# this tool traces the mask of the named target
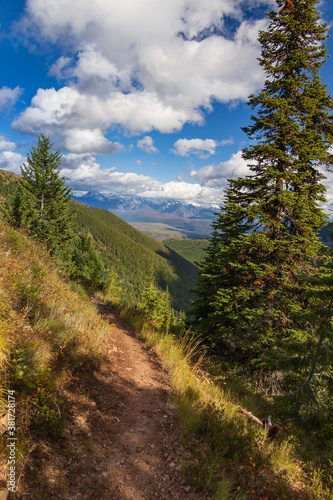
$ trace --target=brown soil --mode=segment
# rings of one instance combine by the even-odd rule
[[[150,500],[158,498],[162,500],[188,499],[192,500],[203,499],[204,495],[197,493],[186,483],[181,468],[183,464],[194,459],[183,442],[173,406],[170,402],[170,388],[168,376],[155,353],[147,348],[134,331],[106,306],[100,302],[96,301],[101,313],[114,325],[114,337],[105,347],[106,361],[99,370],[85,369],[76,374],[63,394],[68,410],[69,417],[64,436],[56,442],[48,445],[41,441],[29,456],[16,498],[39,500],[61,499],[66,500],[92,499],[99,500]]]

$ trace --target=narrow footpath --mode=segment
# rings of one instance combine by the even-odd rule
[[[182,499],[197,500],[206,498],[192,490],[186,483],[181,468],[184,463],[194,460],[182,439],[174,409],[170,402],[170,387],[168,377],[156,354],[138,339],[138,335],[103,303],[95,300],[101,314],[115,326],[112,342],[104,346],[108,361],[99,370],[85,369],[76,374],[64,392],[69,418],[64,437],[51,448],[41,444],[30,454],[20,484],[17,499],[50,500],[54,499],[71,500],[91,499],[98,500],[173,500]]]

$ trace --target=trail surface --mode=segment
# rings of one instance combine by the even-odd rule
[[[99,500],[150,500],[158,498],[162,500],[203,499],[186,484],[180,466],[193,458],[182,442],[174,410],[169,400],[170,390],[168,376],[155,353],[147,348],[134,331],[101,302],[96,301],[101,314],[114,325],[113,342],[104,346],[108,361],[97,371],[86,369],[78,373],[64,393],[70,417],[64,437],[51,448],[41,444],[32,452],[27,463],[17,498],[45,500],[59,499],[68,500],[94,499]]]

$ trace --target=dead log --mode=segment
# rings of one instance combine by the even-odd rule
[[[245,415],[253,422],[254,422],[267,429],[267,434],[270,439],[275,439],[275,438],[282,428],[283,427],[281,427],[277,425],[272,426],[272,418],[270,414],[267,418],[267,419],[262,420],[255,416],[250,412],[244,409],[239,407],[239,411]]]

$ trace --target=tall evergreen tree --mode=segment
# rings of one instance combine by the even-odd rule
[[[327,273],[319,264],[325,261],[325,250],[318,240],[316,231],[324,225],[326,218],[318,204],[324,200],[323,176],[319,170],[319,165],[331,166],[333,158],[329,148],[332,141],[332,116],[333,102],[320,78],[319,71],[327,56],[324,44],[328,27],[320,22],[320,16],[316,8],[317,0],[277,0],[277,10],[269,14],[269,28],[258,35],[262,50],[259,61],[267,76],[263,90],[249,98],[249,105],[257,110],[257,115],[252,117],[252,125],[243,129],[254,143],[242,151],[252,173],[244,178],[230,180],[224,203],[215,223],[207,254],[202,266],[192,310],[196,318],[196,324],[214,348],[224,353],[232,353],[243,359],[251,359],[253,363],[271,363],[278,357],[292,360],[295,366],[304,362],[304,348],[307,353],[318,335],[318,326],[315,320],[309,321],[308,310],[318,301],[311,293],[311,282],[303,278]]]
[[[52,144],[49,138],[42,134],[38,136],[37,145],[33,146],[27,156],[27,163],[21,167],[21,175],[16,192],[11,202],[7,208],[7,217],[11,223],[17,227],[23,227],[40,241],[45,243],[53,255],[58,255],[62,258],[66,258],[73,233],[73,214],[68,207],[71,196],[71,189],[65,186],[65,178],[59,176],[59,168],[61,160],[60,151],[52,152]]]

